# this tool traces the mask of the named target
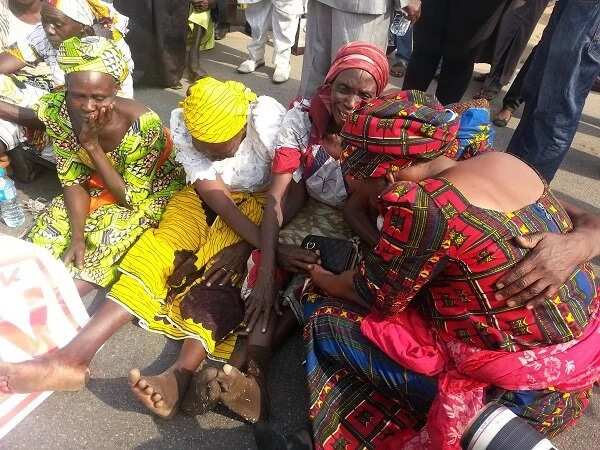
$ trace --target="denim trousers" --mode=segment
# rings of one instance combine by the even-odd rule
[[[600,74],[600,0],[560,0],[556,5],[523,81],[522,95],[525,102],[523,116],[509,144],[508,152],[522,159],[538,171],[550,183],[569,149],[576,132],[586,98],[596,77]]]
[[[407,65],[410,59],[412,53],[413,41],[412,35],[413,27],[411,23],[405,35],[401,36],[394,36],[395,40],[395,48],[394,57],[395,63],[402,62]]]

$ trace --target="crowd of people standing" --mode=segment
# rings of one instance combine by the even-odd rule
[[[508,84],[547,1],[452,2],[443,0],[240,0],[251,33],[247,57],[236,69],[246,75],[265,63],[265,44],[271,31],[274,47],[272,82],[283,83],[290,78],[290,57],[301,16],[306,15],[306,43],[299,92],[287,107],[237,81],[214,79],[202,67],[202,50],[229,31],[231,16],[228,1],[4,0],[0,2],[0,163],[13,168],[12,175],[26,181],[33,177],[21,157],[23,143],[51,150],[62,191],[38,217],[25,238],[65,262],[81,295],[103,287],[107,296],[85,327],[64,347],[28,362],[0,364],[0,394],[82,389],[90,376],[90,363],[103,344],[134,317],[142,328],[183,342],[176,361],[160,375],[147,375],[132,367],[128,379],[133,394],[152,413],[166,419],[180,413],[203,414],[221,404],[253,425],[259,449],[402,448],[457,449],[470,422],[490,401],[503,405],[544,435],[553,436],[576,422],[589,404],[593,385],[600,380],[600,290],[589,261],[600,254],[600,218],[555,198],[549,185],[571,145],[586,97],[600,71],[600,2],[558,1],[542,38],[519,73],[494,123],[505,127],[512,111],[524,103],[524,113],[506,152],[496,151],[489,102]],[[273,354],[300,325],[303,329],[309,402],[305,429],[286,437],[271,428],[267,376]],[[183,101],[172,110],[169,124],[133,97],[135,83],[178,88],[187,68],[190,86]],[[488,49],[492,67],[475,99],[463,100],[477,63]],[[388,60],[389,24],[397,14],[411,20],[410,35],[392,37],[399,50],[391,68]],[[404,73],[403,90],[388,90],[389,78]],[[354,256],[337,265],[344,248]],[[207,358],[224,363],[218,367],[203,364]],[[435,95],[426,91],[437,76]]]

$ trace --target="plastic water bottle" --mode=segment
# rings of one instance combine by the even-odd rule
[[[400,36],[404,36],[407,32],[410,26],[411,22],[403,11],[395,12],[395,15],[390,26],[390,31],[393,35]]]
[[[0,167],[0,209],[2,217],[7,226],[15,228],[20,226],[24,223],[25,217],[23,210],[17,200],[17,192],[13,182],[6,174],[6,170],[2,167]]]

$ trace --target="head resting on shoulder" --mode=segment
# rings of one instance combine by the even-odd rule
[[[493,131],[490,125],[490,115],[487,101],[481,100],[444,106],[440,104],[434,96],[420,91],[398,91],[372,100],[356,111],[348,118],[341,132],[343,152],[340,159],[343,175],[352,179],[382,178],[391,172],[396,180],[420,181],[426,164],[443,165],[448,161],[454,161],[468,158],[492,149]]]
[[[192,137],[194,148],[213,161],[221,160],[234,156],[245,136],[250,104],[257,99],[257,95],[243,84],[235,81],[228,81],[222,82],[211,77],[206,77],[197,81],[189,87],[186,98],[181,102],[185,124]]]

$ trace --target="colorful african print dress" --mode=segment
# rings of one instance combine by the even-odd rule
[[[207,301],[206,293],[197,295],[195,288],[203,283],[203,274],[214,258],[225,248],[240,242],[242,238],[199,197],[192,186],[188,186],[171,199],[157,228],[146,231],[129,251],[119,266],[121,275],[107,296],[137,317],[141,326],[174,339],[195,339],[201,342],[211,358],[227,361],[235,347],[236,335],[231,332],[238,327],[242,319],[233,309],[229,310]],[[170,117],[174,143],[178,151],[178,159],[183,165],[189,182],[221,179],[228,188],[232,200],[241,213],[256,225],[261,221],[265,199],[264,192],[270,183],[270,170],[274,149],[273,143],[286,109],[273,98],[262,96],[250,104],[246,136],[234,156],[220,161],[212,162],[194,148],[191,135],[186,126],[181,109],[175,109]],[[238,299],[240,291],[234,289]]]
[[[317,449],[375,449],[429,448],[432,439],[438,439],[439,448],[459,448],[459,439],[468,422],[486,402],[499,401],[545,434],[554,435],[576,421],[589,403],[592,385],[600,376],[597,363],[599,319],[595,277],[588,263],[578,268],[552,299],[530,311],[522,306],[510,307],[494,296],[496,282],[527,253],[512,242],[513,237],[538,232],[567,232],[573,227],[567,214],[547,188],[537,202],[508,214],[473,206],[447,179],[435,178],[418,183],[398,182],[381,195],[382,234],[374,252],[365,257],[354,280],[356,292],[374,307],[368,310],[314,293],[305,294],[305,315],[308,321],[304,334],[308,354],[306,367],[310,391],[309,411]]]
[[[37,111],[39,119],[46,125],[46,131],[53,142],[53,148],[56,155],[58,176],[62,186],[83,185],[91,196],[91,210],[86,221],[84,231],[86,250],[83,269],[70,267],[73,276],[104,287],[109,285],[116,279],[118,263],[129,248],[146,229],[156,226],[170,197],[184,186],[183,168],[176,162],[159,116],[151,110],[143,114],[130,126],[118,147],[106,155],[122,178],[126,187],[126,195],[130,209],[101,199],[106,198],[106,192],[95,181],[93,164],[74,133],[66,107],[64,92],[47,94],[40,100]],[[29,235],[32,242],[48,249],[57,257],[61,256],[70,246],[70,226],[68,213],[64,203],[64,197],[60,195],[54,199],[47,209],[38,217]]]

